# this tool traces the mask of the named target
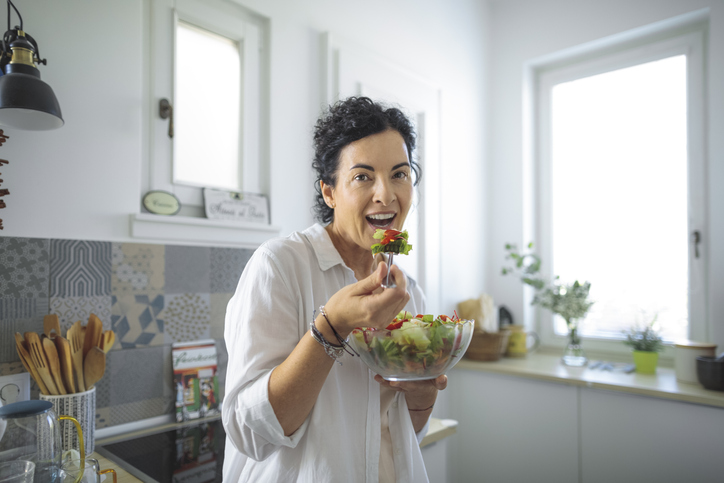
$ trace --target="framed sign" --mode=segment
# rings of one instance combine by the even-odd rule
[[[249,193],[234,192],[205,188],[204,191],[204,201],[206,216],[210,219],[234,220],[269,224],[269,218],[268,199],[264,195]]]
[[[181,204],[174,194],[163,191],[155,190],[153,191],[149,191],[143,198],[143,205],[145,209],[151,213],[162,215],[174,215],[178,213],[181,207]]]

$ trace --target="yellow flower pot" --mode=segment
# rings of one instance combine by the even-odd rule
[[[658,352],[646,351],[639,351],[633,350],[633,357],[637,373],[646,374],[655,374],[659,355]]]

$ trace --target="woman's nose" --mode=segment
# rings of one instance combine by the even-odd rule
[[[395,201],[396,197],[391,185],[389,181],[387,180],[378,179],[378,180],[375,186],[374,201],[383,204],[384,206],[388,206]]]

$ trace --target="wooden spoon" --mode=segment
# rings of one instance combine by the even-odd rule
[[[50,395],[49,391],[43,380],[37,370],[28,351],[27,343],[20,332],[16,332],[15,335],[17,350],[23,364],[40,388],[41,394]]]
[[[42,341],[50,373],[57,388],[59,393],[66,396],[67,392],[62,377],[58,352],[52,339],[48,338],[44,338]]]
[[[59,335],[54,338],[54,342],[59,356],[62,378],[67,391],[67,392],[72,394],[77,392],[74,380],[72,358],[70,345],[67,339]]]
[[[50,314],[44,316],[44,331],[43,333],[47,336],[52,338],[61,334],[59,319],[56,314]],[[50,334],[55,330],[55,336]]]
[[[84,358],[88,354],[92,347],[100,346],[100,344],[103,332],[103,326],[101,320],[96,315],[91,313],[87,324],[86,329],[83,347]]]
[[[86,385],[89,389],[104,375],[106,362],[105,358],[105,354],[101,349],[96,346],[93,346],[86,356],[84,362],[84,376]]]
[[[80,321],[77,321],[69,330],[67,334],[70,345],[72,362],[78,385],[78,390],[81,392],[86,392],[86,387],[84,382],[83,357],[83,341],[81,331]]]
[[[50,395],[59,395],[59,392],[50,373],[47,359],[38,334],[31,332],[25,332],[25,339],[29,346],[29,352],[31,356],[31,359],[48,390]]]

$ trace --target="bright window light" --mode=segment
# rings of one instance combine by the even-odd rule
[[[559,84],[551,89],[552,155],[551,161],[552,193],[553,272],[564,281],[587,280],[592,283],[590,294],[595,303],[581,327],[582,335],[590,337],[622,337],[621,332],[637,323],[647,323],[657,316],[657,325],[666,340],[685,339],[688,327],[687,161],[686,57],[681,55]],[[565,322],[558,318],[554,324],[556,334],[566,334]]]
[[[240,102],[241,88],[240,84],[241,64],[239,44],[229,39],[189,24],[179,21],[176,30],[176,83],[174,113],[175,132],[174,137],[174,182],[188,185],[220,188],[240,192]]]

